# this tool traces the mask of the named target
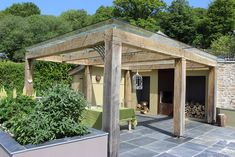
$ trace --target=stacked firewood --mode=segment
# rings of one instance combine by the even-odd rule
[[[138,105],[136,106],[139,111],[140,109],[140,113],[145,114],[147,114],[149,112],[149,108],[147,106],[148,103],[146,102],[141,102],[140,104],[136,104]]]
[[[193,118],[204,119],[205,117],[205,105],[201,104],[197,102],[196,103],[192,102],[187,102],[185,106],[185,111],[186,117]]]

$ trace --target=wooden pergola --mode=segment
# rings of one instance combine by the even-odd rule
[[[81,65],[85,65],[85,74],[86,90],[85,95],[88,102],[91,101],[91,85],[90,66],[100,66],[104,68],[103,113],[102,126],[103,130],[109,133],[108,152],[109,157],[118,157],[119,139],[120,134],[119,121],[120,89],[121,69],[126,70],[125,77],[125,102],[130,102],[131,96],[131,70],[142,69],[168,69],[170,68],[175,70],[174,83],[174,130],[173,134],[179,137],[184,135],[185,125],[185,104],[186,82],[186,69],[203,69],[209,71],[208,82],[208,89],[207,122],[211,123],[215,121],[216,77],[216,70],[217,62],[215,57],[197,49],[169,38],[163,34],[150,32],[145,30],[114,19],[111,19],[67,34],[39,44],[27,49],[25,67],[25,88],[28,95],[32,95],[33,91],[33,61],[38,60],[49,61]]]

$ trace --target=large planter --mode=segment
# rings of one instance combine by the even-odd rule
[[[80,137],[82,136],[61,139],[50,141],[40,145],[29,145],[23,146],[18,143],[8,134],[2,131],[0,131],[0,157],[107,157],[107,142],[108,134],[104,132],[93,129],[90,129],[90,134]]]

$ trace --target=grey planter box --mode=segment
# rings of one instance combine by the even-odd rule
[[[104,132],[93,129],[90,129],[90,134],[84,136],[80,136],[76,137],[60,139],[47,142],[43,144],[37,145],[27,145],[23,146],[18,143],[8,134],[2,131],[0,131],[0,157],[107,157],[107,144],[108,134]]]

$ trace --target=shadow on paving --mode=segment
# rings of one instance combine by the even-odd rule
[[[172,117],[162,116],[153,116],[137,115],[138,125],[136,129],[128,131],[127,126],[122,126],[121,129],[120,142],[119,157],[195,157],[193,156],[200,157],[208,156],[219,157],[231,157],[235,156],[235,128],[222,128],[204,123],[194,121],[186,120],[186,127],[185,137],[178,138],[173,135],[173,121]]]

